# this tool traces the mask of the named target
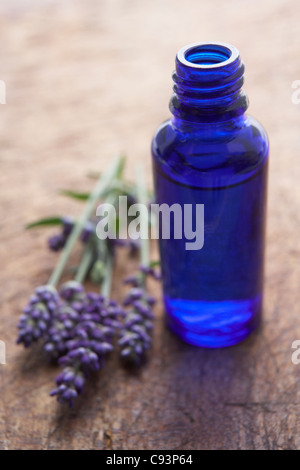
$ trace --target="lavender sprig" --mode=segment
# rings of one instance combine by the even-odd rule
[[[59,359],[59,364],[63,366],[63,370],[56,379],[56,383],[57,387],[49,394],[56,397],[60,403],[67,403],[71,407],[73,406],[76,398],[82,393],[85,383],[91,372],[97,371],[103,367],[104,359],[108,352],[112,351],[113,347],[112,343],[116,330],[120,328],[119,317],[123,314],[123,310],[119,307],[117,303],[109,299],[112,276],[113,260],[113,253],[109,249],[107,243],[102,244],[101,255],[105,255],[104,261],[106,268],[105,277],[101,287],[102,294],[98,294],[90,292],[85,294],[80,304],[80,318],[76,326],[74,327],[70,336],[64,343],[66,347],[66,354]],[[79,276],[83,269],[79,269]]]
[[[146,352],[150,347],[152,342],[151,335],[154,317],[153,312],[153,307],[155,303],[155,299],[147,293],[146,286],[146,279],[148,275],[156,276],[156,272],[150,267],[150,257],[149,250],[148,233],[141,233],[140,242],[140,255],[141,267],[139,271],[136,275],[125,279],[126,283],[132,286],[123,304],[127,309],[124,318],[123,323],[118,342],[121,357],[131,364],[138,364],[142,362]],[[144,174],[140,171],[137,177],[137,194],[139,203],[147,205],[147,194],[143,180],[141,177]],[[141,227],[148,228],[148,223],[141,221]],[[143,216],[143,210],[140,215]]]
[[[74,245],[79,237],[85,224],[91,215],[96,202],[107,190],[113,179],[119,174],[124,162],[123,157],[114,162],[107,172],[102,175],[90,195],[86,203],[80,218],[75,223],[68,238],[58,262],[47,285],[38,287],[25,308],[18,324],[19,334],[17,340],[18,344],[24,344],[25,347],[29,347],[33,343],[46,334],[48,328],[54,318],[54,314],[61,305],[61,301],[55,287],[59,281]]]

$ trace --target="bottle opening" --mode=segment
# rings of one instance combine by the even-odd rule
[[[220,45],[219,46],[213,45],[200,45],[186,51],[185,59],[193,64],[202,65],[212,65],[227,61],[231,56],[231,51],[227,47]]]
[[[196,43],[180,49],[177,55],[177,59],[182,65],[190,68],[191,69],[201,69],[210,68],[208,69],[222,68],[239,61],[239,52],[235,47],[224,43]]]

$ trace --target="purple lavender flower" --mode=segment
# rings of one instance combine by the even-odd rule
[[[53,236],[48,239],[48,245],[50,249],[51,250],[56,252],[61,250],[64,247],[67,240],[73,228],[74,224],[74,219],[70,217],[66,216],[61,218],[62,228],[62,232]]]
[[[139,252],[141,245],[140,240],[138,239],[136,240],[130,239],[128,244],[129,250],[129,252],[130,256],[134,256]]]
[[[44,346],[44,350],[51,359],[57,359],[63,355],[67,351],[66,342],[72,338],[72,334],[75,327],[78,323],[80,318],[80,314],[69,305],[65,304],[58,308],[58,310],[54,313],[54,317],[51,322],[46,334]]]
[[[72,338],[66,341],[67,353],[59,359],[59,362],[64,368],[61,374],[56,379],[57,388],[51,392],[51,396],[57,396],[59,403],[67,403],[72,407],[77,396],[81,394],[86,380],[91,372],[98,371],[103,365],[105,355],[113,349],[112,341],[116,330],[120,325],[118,318],[124,312],[115,302],[107,300],[103,296],[93,293],[87,293],[82,303],[82,311],[80,316],[80,320],[72,332]]]
[[[128,193],[127,196],[127,203],[128,207],[137,203],[137,199],[136,196],[131,193]]]
[[[58,234],[51,236],[48,240],[48,245],[51,251],[57,252],[61,250],[64,247],[66,240],[63,234]]]
[[[51,323],[48,328],[44,346],[44,350],[51,359],[57,359],[67,352],[66,342],[73,337],[73,332],[80,320],[83,307],[83,302],[86,296],[83,286],[79,283],[75,281],[70,281],[63,284],[60,289],[60,295],[63,302],[62,304],[54,313]]]
[[[57,376],[56,380],[57,388],[53,390],[50,394],[50,396],[56,396],[59,403],[63,404],[68,403],[70,407],[74,406],[75,399],[82,393],[84,385],[86,380],[84,374],[80,371],[77,372],[73,367],[65,367],[61,373]]]
[[[132,287],[122,305],[129,307],[125,314],[121,331],[118,343],[121,349],[121,357],[130,363],[137,364],[141,362],[146,352],[151,347],[151,338],[150,334],[153,327],[153,322],[154,316],[152,310],[155,300],[152,296],[150,296],[137,280],[138,278],[137,276],[132,278]]]
[[[74,225],[74,218],[69,216],[65,216],[61,218],[61,220],[63,227],[63,235],[67,238],[71,233],[73,229]]]
[[[75,222],[73,218],[68,216],[61,217],[62,229],[61,233],[51,236],[48,240],[48,245],[51,250],[56,252],[61,250],[65,245],[69,236],[71,233]],[[90,241],[91,237],[95,234],[96,226],[94,222],[90,220],[88,220],[85,225],[82,231],[81,236],[81,241],[85,244]]]
[[[25,347],[29,347],[32,343],[36,341],[41,337],[45,335],[55,312],[61,304],[59,296],[55,288],[49,285],[44,285],[35,289],[35,293],[31,297],[29,302],[23,311],[23,316],[22,314],[18,325],[19,331],[19,335],[17,339],[17,344],[23,343]]]
[[[141,265],[138,272],[134,275],[131,275],[125,278],[124,281],[125,284],[130,284],[135,287],[143,286],[146,277],[149,276],[153,277],[155,280],[160,281],[161,279],[161,273],[153,268],[148,267],[150,266],[145,266]]]
[[[105,330],[108,335],[109,331],[113,337],[115,330],[120,328],[121,324],[118,318],[124,315],[124,311],[115,301],[107,299],[101,295],[92,292],[86,293],[86,297],[83,303],[81,319],[84,321],[95,321],[96,325],[100,325],[101,327],[105,327],[110,329]]]
[[[85,298],[86,295],[84,289],[83,285],[76,281],[72,280],[65,283],[60,287],[60,291],[59,292],[62,299],[67,302],[70,306],[76,310],[80,310],[82,306],[82,302]]]
[[[139,269],[140,269],[140,271],[146,275],[148,275],[154,278],[155,280],[160,281],[161,279],[161,273],[155,270],[155,269],[148,266],[145,266],[141,265]]]
[[[135,287],[136,287],[140,286],[141,282],[140,277],[139,275],[129,275],[131,276],[127,276],[124,280],[124,284],[129,284]]]
[[[91,221],[87,221],[82,231],[81,236],[81,240],[84,244],[89,242],[90,241],[92,236],[95,235],[96,231],[96,224]]]

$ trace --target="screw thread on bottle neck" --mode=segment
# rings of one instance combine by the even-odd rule
[[[174,92],[170,101],[170,109],[175,118],[193,122],[210,122],[227,121],[243,114],[248,106],[248,99],[242,88],[244,81],[244,65],[240,58],[238,50],[233,46],[221,43],[214,43],[204,44],[200,43],[184,47],[178,53],[176,57],[176,69],[173,74]]]

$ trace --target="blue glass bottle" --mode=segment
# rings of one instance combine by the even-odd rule
[[[173,74],[174,90],[169,106],[173,117],[162,124],[157,130],[152,143],[153,167],[156,202],[160,204],[166,203],[170,206],[177,202],[184,209],[184,204],[204,204],[204,246],[196,251],[186,250],[186,239],[173,239],[174,228],[171,223],[171,238],[159,240],[163,283],[164,301],[168,325],[182,339],[194,345],[213,348],[234,345],[248,336],[259,325],[262,304],[266,197],[268,157],[268,140],[265,130],[255,119],[245,114],[249,101],[242,87],[244,80],[244,65],[236,48],[222,43],[193,44],[181,49],[176,56],[176,69]]]

